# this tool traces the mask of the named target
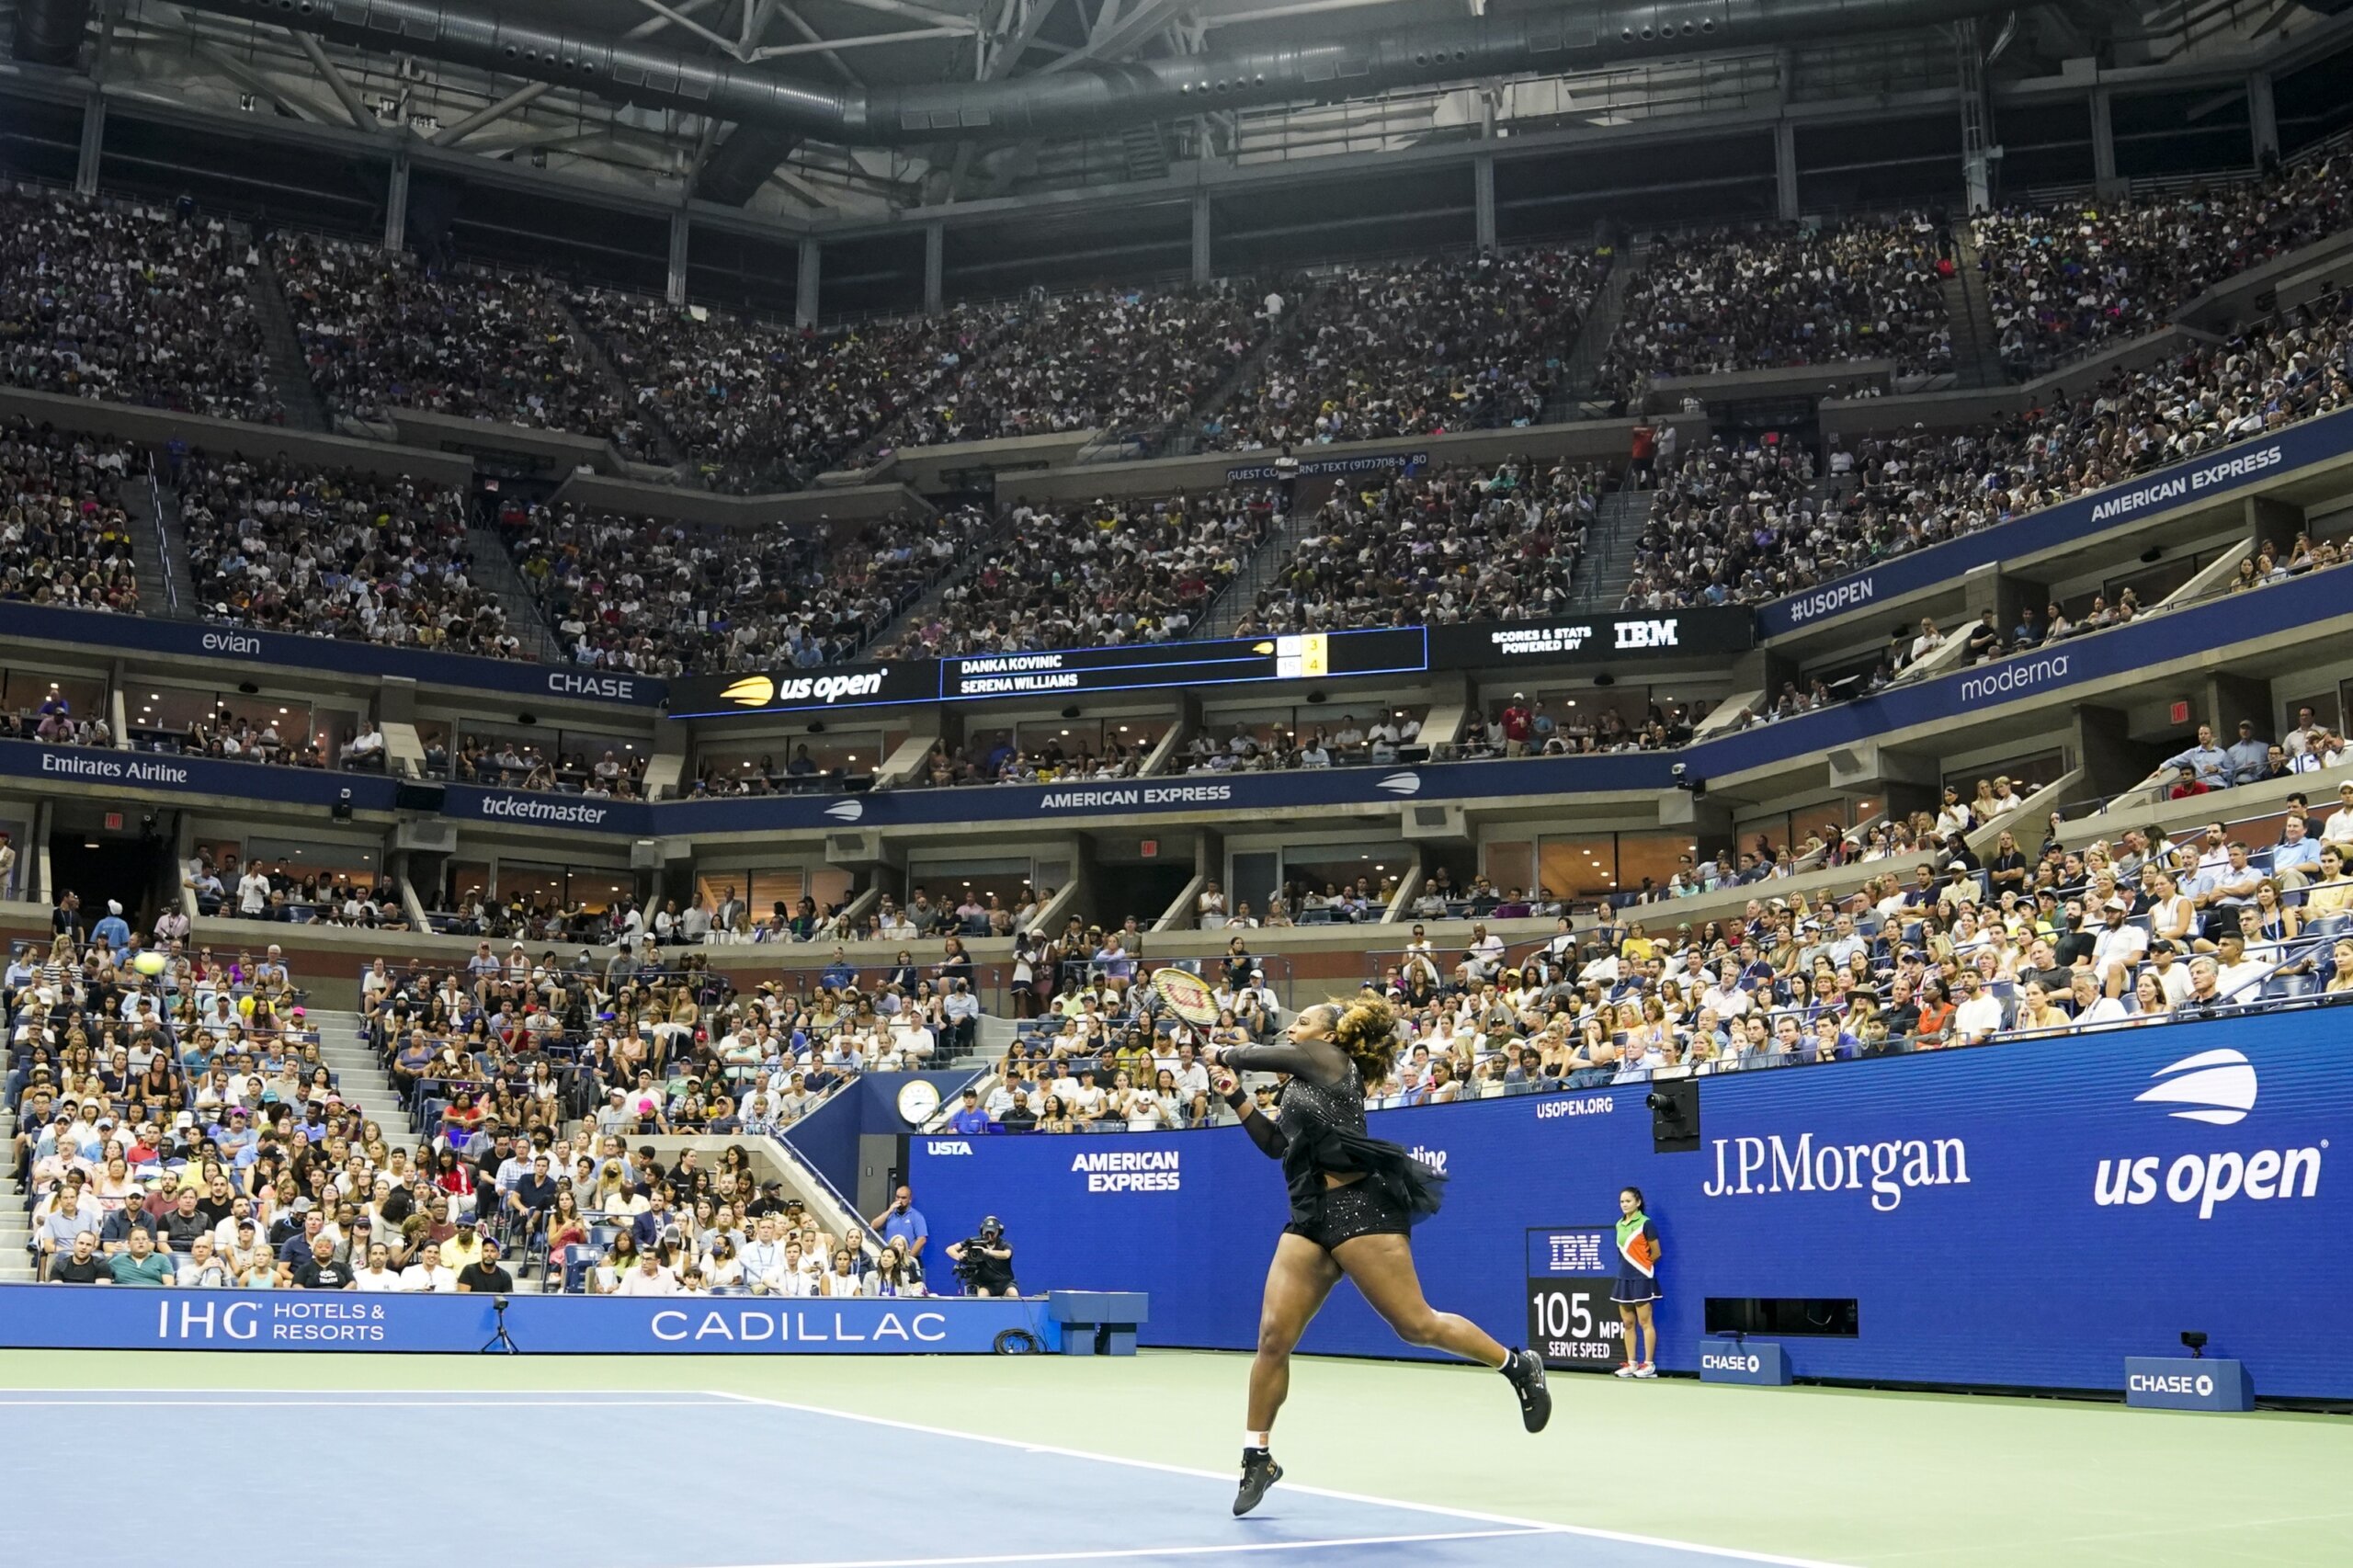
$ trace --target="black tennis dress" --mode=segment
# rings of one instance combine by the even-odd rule
[[[1255,1112],[1243,1115],[1243,1125],[1262,1152],[1282,1161],[1291,1206],[1286,1233],[1303,1237],[1327,1251],[1359,1235],[1404,1233],[1439,1209],[1445,1177],[1415,1158],[1402,1146],[1366,1136],[1364,1086],[1352,1060],[1337,1047],[1318,1043],[1238,1047],[1220,1052],[1220,1064],[1237,1070],[1290,1074],[1274,1119]],[[1340,1187],[1327,1185],[1326,1175],[1359,1177]]]

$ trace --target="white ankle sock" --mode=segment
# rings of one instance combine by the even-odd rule
[[[1245,1449],[1270,1449],[1270,1432],[1265,1431],[1245,1432],[1244,1445]]]

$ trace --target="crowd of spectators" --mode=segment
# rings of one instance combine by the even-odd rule
[[[1814,455],[1793,443],[1736,445],[1722,440],[1665,467],[1623,608],[1650,609],[1762,601],[1802,590],[1880,561],[1980,529],[2353,402],[2345,355],[2353,338],[2353,310],[2341,293],[2252,326],[2226,342],[2200,345],[2159,365],[2111,374],[2097,386],[1971,432],[1872,435],[1830,450],[1827,484],[1818,484]]]
[[[591,798],[627,801],[643,800],[647,756],[638,750],[606,747],[592,760],[585,749],[565,750],[509,738],[488,740],[468,733],[449,742],[437,733],[423,741],[425,771],[429,778],[537,791],[583,794]]]
[[[2249,180],[2108,203],[2009,208],[1974,217],[1972,227],[2002,359],[2012,374],[2025,380],[2086,351],[2167,324],[2173,311],[2217,283],[2341,229],[2348,222],[2348,165],[2341,157],[2301,164]]]
[[[610,438],[627,457],[653,456],[650,436],[584,352],[554,285],[533,274],[426,267],[413,256],[347,242],[301,235],[284,240],[275,248],[279,278],[315,388],[331,413],[381,424],[404,408]]]
[[[119,489],[134,461],[129,446],[62,434],[18,417],[0,422],[0,600],[67,608],[136,612],[141,606],[129,518]]]
[[[1930,216],[1915,213],[1832,227],[1725,232],[1654,242],[1645,268],[1627,288],[1616,333],[1603,358],[1597,383],[1631,401],[1654,380],[1874,359],[1893,360],[1898,380],[1940,374],[1951,369],[1951,342],[1943,283],[1953,271],[1949,234]]]
[[[354,929],[409,930],[409,920],[398,889],[387,881],[342,872],[308,869],[281,861],[272,868],[258,858],[242,862],[235,851],[222,851],[217,858],[211,851],[200,848],[182,868],[182,884],[196,903],[197,915],[278,923],[322,924]],[[157,922],[158,937],[187,936],[186,929],[169,929],[174,923],[184,925],[186,915],[170,911]]]
[[[1544,471],[1532,462],[1507,461],[1488,472],[1452,467],[1356,492],[1336,491],[1236,628],[1236,635],[1542,617],[1563,611],[1604,480],[1599,469],[1559,460]]]
[[[1025,651],[1172,641],[1184,637],[1275,527],[1277,498],[1267,494],[1237,491],[1201,496],[1108,499],[1055,508],[1021,506],[1013,510],[1006,531],[972,551],[972,566],[909,625],[889,652],[900,657]]]
[[[789,327],[698,305],[679,307],[633,295],[588,290],[573,296],[574,308],[600,342],[629,392],[634,417],[656,421],[669,432],[708,489],[736,494],[798,488],[879,437],[942,380],[985,353],[996,327],[989,312],[961,306],[931,317],[916,315],[824,331]]]
[[[1559,384],[1561,369],[1607,270],[1607,257],[1588,251],[1526,250],[1339,270],[1318,282],[1296,339],[1279,345],[1232,403],[1202,422],[1205,445],[1222,449],[1272,448],[1427,435],[1534,423]]]
[[[1131,742],[1114,733],[1103,736],[1099,749],[1081,741],[1066,746],[1059,737],[1050,736],[1031,747],[1016,745],[1009,732],[973,736],[955,744],[944,739],[935,743],[915,784],[934,788],[995,783],[1044,783],[1133,778],[1141,772],[1153,746],[1147,740]]]
[[[571,658],[583,665],[665,676],[740,668],[812,667],[850,659],[990,533],[984,511],[968,506],[920,519],[900,516],[806,528],[766,527],[755,531],[519,503],[505,509],[499,524],[518,567]]]
[[[497,597],[477,580],[468,548],[462,498],[446,488],[404,477],[393,480],[271,460],[194,453],[179,465],[180,509],[191,588],[204,615],[235,624],[433,650],[516,658],[522,650]]]
[[[264,264],[258,252],[218,218],[52,191],[0,187],[0,381],[50,392],[251,422],[277,422],[284,415],[269,387],[266,352],[247,280]]]
[[[989,336],[995,347],[955,366],[891,428],[894,445],[915,446],[1094,429],[1156,433],[1195,409],[1256,347],[1270,326],[1270,313],[1249,304],[1245,285],[1223,284],[1151,290],[1133,289],[1051,295],[1040,291],[999,308],[1000,323]]]
[[[2070,848],[2068,825],[2054,812],[2040,846],[2013,824],[2033,786],[2004,777],[1945,791],[1939,809],[1778,846],[1764,838],[1680,869],[1667,883],[1581,922],[1547,892],[1428,886],[1413,907],[1417,917],[1471,915],[1476,924],[1458,947],[1441,948],[1423,926],[1368,989],[1394,1008],[1399,1023],[1392,1071],[1370,1090],[1375,1105],[1413,1105],[1981,1044],[2006,1037],[2141,1025],[2278,997],[2353,989],[2353,779],[2338,785],[2336,811],[2315,812],[2296,793],[2276,817],[2234,828],[2219,818],[2176,840],[2159,824],[2125,829]],[[1116,1020],[1028,1040],[1006,1060],[1004,1090],[987,1103],[995,1131],[1116,1129],[1135,1091],[1190,1061],[1184,1049],[1200,1038],[1179,1023],[1123,1036]],[[2212,790],[2287,778],[2344,762],[2342,744],[2307,713],[2281,743],[2261,740],[2250,721],[2226,748],[2207,729],[2159,774],[2184,767]],[[1751,894],[1737,916],[1677,921],[1677,901],[1743,889]],[[1552,938],[1510,945],[1483,921],[1559,913]],[[1776,891],[1796,874],[1847,868],[1856,874],[1830,892]],[[1130,1126],[1194,1125],[1181,1114],[1140,1113]],[[1252,966],[1238,938],[1231,963]]]
[[[1427,758],[1430,749],[1421,744],[1421,721],[1405,710],[1375,712],[1370,723],[1360,723],[1354,712],[1343,713],[1334,724],[1316,723],[1303,730],[1281,723],[1233,723],[1225,735],[1213,734],[1206,724],[1177,754],[1177,760],[1188,774],[1206,774],[1392,764]]]

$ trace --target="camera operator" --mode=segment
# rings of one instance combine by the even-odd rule
[[[1013,1247],[1006,1237],[1001,1221],[994,1214],[983,1219],[977,1235],[949,1245],[947,1252],[969,1294],[979,1297],[1016,1297],[1019,1293],[1014,1278],[1012,1262]]]

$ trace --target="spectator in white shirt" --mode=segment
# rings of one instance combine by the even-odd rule
[[[2006,1021],[2003,1005],[1998,997],[1993,994],[1976,973],[1964,971],[1959,982],[1960,994],[1962,999],[1955,1011],[1952,1027],[1956,1043],[1970,1044],[1981,1043],[2002,1029]]]
[[[640,1253],[639,1266],[628,1271],[616,1282],[612,1294],[623,1296],[646,1296],[664,1297],[676,1295],[678,1289],[676,1281],[669,1270],[662,1265],[656,1253],[650,1249]]]
[[[2102,906],[2106,925],[2095,938],[2093,963],[2097,978],[2104,985],[2110,972],[2118,970],[2129,974],[2147,952],[2149,938],[2147,929],[2131,922],[2131,903],[2120,896],[2111,896]]]
[[[403,1269],[397,1289],[404,1293],[430,1293],[455,1294],[457,1290],[456,1271],[442,1264],[439,1244],[428,1241],[420,1251],[419,1261]]]
[[[2338,785],[2339,808],[2327,818],[2321,835],[2324,843],[2353,846],[2353,780]]]
[[[2246,957],[2243,938],[2237,932],[2224,931],[2217,938],[2217,989],[2223,1000],[2232,1004],[2245,1005],[2260,1000],[2262,983],[2272,963]]]
[[[365,1266],[354,1271],[352,1289],[363,1292],[396,1292],[402,1290],[401,1276],[388,1267],[389,1253],[385,1244],[376,1243],[367,1247]]]

